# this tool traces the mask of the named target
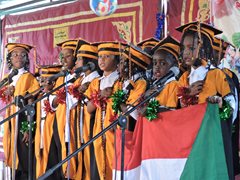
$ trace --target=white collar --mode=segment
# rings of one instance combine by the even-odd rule
[[[131,78],[131,80],[135,81],[136,80],[140,77],[141,77],[141,73],[138,73],[134,74]]]
[[[28,72],[23,68],[19,69],[18,70],[18,74],[12,77],[12,83],[10,85],[16,86],[17,82],[21,75],[25,73],[26,72]],[[11,69],[10,73],[11,73],[13,69]]]
[[[28,72],[23,68],[25,67],[18,69],[18,73],[17,76],[19,74],[20,75],[26,72]],[[9,73],[10,73],[14,70],[12,68]]]
[[[164,84],[165,85],[171,82],[172,81],[176,80],[176,78],[174,77],[172,77],[168,79]],[[158,79],[154,81],[153,84],[154,85],[160,80]],[[160,77],[160,79],[161,79],[161,78]]]
[[[89,75],[85,76],[85,74],[81,83],[82,84],[89,82],[90,82],[94,79],[100,76],[97,71],[95,71],[91,72]]]
[[[107,76],[103,75],[103,76],[99,78],[101,80],[105,78],[110,78],[108,77],[114,76],[119,74],[117,70],[114,71],[108,75]]]
[[[174,77],[172,77],[168,79],[164,84],[165,85],[171,82],[176,80],[176,78]]]
[[[141,78],[141,73],[137,73],[133,75],[133,77],[132,75],[130,79],[124,81],[122,87],[123,90],[127,90],[126,89],[130,83],[131,80],[135,82],[140,76]]]
[[[114,71],[110,74],[108,76],[104,76],[103,74],[103,76],[99,78],[100,82],[100,90],[102,90],[108,87],[112,87],[117,79],[119,78],[119,75],[116,69],[115,71]]]
[[[191,71],[188,77],[189,79],[189,85],[190,85],[195,82],[200,80],[204,80],[205,77],[207,73],[208,70],[205,66],[201,66],[195,69],[192,67],[191,66]]]

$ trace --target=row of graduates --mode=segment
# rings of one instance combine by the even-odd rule
[[[156,97],[139,109],[132,112],[128,117],[128,130],[133,131],[139,115],[146,116],[150,121],[155,118],[160,106],[170,110],[206,102],[218,103],[221,108],[231,108],[232,113],[226,121],[221,121],[227,166],[230,180],[234,178],[234,174],[238,174],[239,164],[238,155],[232,155],[238,151],[238,119],[237,115],[238,105],[238,81],[234,73],[226,69],[220,69],[216,67],[222,58],[227,46],[226,42],[215,37],[220,31],[206,24],[198,22],[191,22],[176,29],[183,33],[181,43],[169,36],[159,41],[153,38],[143,41],[136,46],[118,42],[110,42],[90,43],[82,39],[69,40],[59,44],[64,62],[64,68],[68,70],[66,74],[55,81],[51,75],[60,71],[56,68],[41,68],[40,73],[43,92],[39,97],[73,78],[75,69],[88,65],[88,70],[78,76],[74,83],[69,83],[55,93],[49,95],[37,104],[35,139],[34,144],[28,142],[28,133],[21,128],[26,121],[26,116],[23,112],[17,118],[13,118],[4,125],[4,151],[6,159],[6,164],[16,170],[13,176],[24,179],[28,173],[28,162],[26,158],[29,146],[35,145],[35,175],[37,179],[49,169],[72,153],[112,123],[120,113],[125,113],[144,99],[157,90],[159,80],[171,70],[175,72],[175,76],[164,81],[164,88]],[[112,179],[114,152],[114,134],[117,127],[108,131],[76,156],[72,158],[59,169],[52,174],[48,179],[63,179],[68,177],[72,179]],[[13,82],[0,93],[2,99],[6,100],[10,97],[22,96],[40,89],[37,80],[27,69],[29,62],[28,56],[31,46],[25,44],[7,43],[8,55],[7,59],[9,66],[10,72],[17,68],[19,73],[12,78]],[[13,106],[7,110],[6,117],[17,111],[18,107]],[[235,140],[232,144],[232,123],[235,123]],[[180,63],[180,71],[178,75],[173,67],[178,67]],[[33,99],[29,98],[27,103],[31,103]],[[17,130],[14,131],[18,120]],[[150,65],[152,68],[146,72]],[[225,106],[226,102],[230,106]],[[153,110],[149,110],[150,105]]]

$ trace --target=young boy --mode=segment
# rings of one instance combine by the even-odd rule
[[[54,99],[56,95],[52,94],[49,95],[49,96],[43,99],[38,103],[37,102],[36,121],[35,143],[36,168],[36,178],[44,174],[46,170],[50,169],[48,160],[54,155],[51,153],[56,151],[51,151],[50,147],[52,138],[53,136],[53,125],[55,114],[55,109],[52,109],[50,104],[53,99]],[[55,81],[54,81],[50,83],[49,82],[48,78],[59,72],[60,72],[61,68],[60,66],[49,66],[45,67],[41,67],[40,70],[40,85],[44,88],[39,96],[39,97],[43,96],[47,93],[52,90],[55,85]],[[58,179],[61,177],[56,173],[55,171],[51,177]],[[51,164],[50,166],[52,166],[55,164]]]
[[[178,92],[178,83],[175,78],[179,72],[178,67],[177,69],[178,64],[179,48],[179,42],[170,36],[168,36],[160,41],[152,50],[153,58],[153,82],[151,85],[149,91],[148,89],[145,95],[145,98],[149,96],[156,91],[157,91],[157,87],[159,86],[157,82],[162,78],[171,70],[173,71],[174,75],[175,76],[171,77],[164,82],[163,81],[162,88],[163,88],[156,96],[149,100],[149,102],[142,110],[143,115],[144,115],[150,120],[157,118],[157,114],[160,110],[159,107],[165,108],[161,110],[165,111],[166,108],[176,109],[178,105],[177,90]],[[147,107],[150,106],[150,103],[155,101],[157,103],[156,106],[156,113],[152,115],[149,111],[148,113]]]
[[[54,165],[62,160],[66,158],[66,156],[70,154],[75,151],[77,146],[76,139],[75,126],[76,128],[77,121],[75,117],[75,113],[76,109],[72,108],[74,103],[73,99],[68,92],[68,88],[73,83],[68,83],[62,88],[56,92],[57,94],[56,98],[53,100],[52,105],[53,108],[56,108],[55,119],[53,125],[53,136],[50,148],[51,149],[55,150],[55,154],[50,163]],[[63,66],[67,71],[65,76],[60,77],[57,79],[55,87],[57,87],[66,82],[72,79],[71,71],[72,71],[75,65],[76,59],[76,55],[78,40],[67,40],[57,45],[61,47],[61,52],[63,56],[64,65]],[[72,179],[75,177],[77,168],[77,157],[74,157],[67,162],[62,165],[62,171],[59,171],[61,178],[68,177]]]
[[[118,91],[122,89],[125,95],[120,99],[123,99],[121,103],[122,104],[117,105],[118,109],[122,112],[126,112],[133,106],[135,106],[142,100],[141,97],[144,93],[145,92],[147,87],[147,83],[145,79],[145,72],[147,68],[151,62],[152,57],[145,52],[141,49],[140,48],[133,45],[130,45],[129,47],[125,49],[122,55],[119,66],[120,79],[118,85],[119,83]],[[128,118],[128,130],[133,131],[134,129],[135,123],[138,117],[138,114],[137,110],[132,112]],[[118,113],[117,110],[116,108],[115,113]],[[113,101],[115,99],[113,94]]]
[[[88,65],[90,68],[86,71],[82,73],[82,77],[74,83],[75,92],[78,92],[76,96],[79,96],[78,99],[79,100],[77,110],[77,138],[78,148],[80,148],[82,144],[88,142],[92,136],[93,125],[94,119],[92,122],[91,119],[92,115],[88,113],[86,104],[89,98],[89,96],[86,92],[89,86],[90,82],[99,77],[100,77],[98,70],[98,50],[97,46],[92,45],[90,43],[81,45],[77,52],[77,60],[75,64],[75,69],[83,67]],[[83,153],[78,153],[78,167],[75,179],[95,179],[93,175],[95,174],[91,163],[90,163],[93,158],[93,153],[90,157],[90,151],[91,145],[83,149]],[[94,118],[94,113],[93,116]]]
[[[29,142],[28,131],[21,126],[25,123],[28,123],[25,111],[9,121],[4,124],[4,131],[3,144],[6,164],[12,168],[12,175],[16,179],[27,179],[28,175],[28,150],[29,146],[32,146],[32,142]],[[28,54],[32,48],[32,46],[26,44],[14,43],[7,43],[6,47],[8,51],[7,57],[7,61],[10,73],[15,69],[19,70],[18,71],[17,75],[12,77],[12,81],[7,87],[4,94],[12,97],[12,101],[16,97],[20,95],[24,96],[28,93],[33,92],[39,88],[38,82],[34,76],[28,71],[30,62]],[[6,118],[19,110],[19,107],[14,105],[7,109],[6,114]],[[29,99],[27,103],[31,103],[33,99]],[[17,130],[17,136],[15,136],[15,130]],[[16,123],[18,125],[16,128]]]
[[[92,81],[90,85],[88,90],[91,97],[91,100],[88,102],[87,109],[90,114],[96,110],[94,126],[93,131],[93,136],[97,135],[100,132],[105,128],[110,125],[114,117],[114,113],[112,107],[112,101],[108,98],[117,90],[116,83],[119,77],[117,70],[117,66],[119,62],[119,57],[122,51],[123,47],[122,43],[114,42],[104,42],[99,44],[98,45],[98,64],[100,68],[103,72],[103,76],[99,78]],[[112,179],[112,166],[114,151],[114,130],[112,129],[99,138],[94,142],[94,148],[97,166],[100,179]]]

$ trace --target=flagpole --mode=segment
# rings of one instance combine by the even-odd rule
[[[122,132],[122,136],[121,151],[121,180],[124,180],[124,159],[125,155],[124,157],[125,140],[125,132],[127,124],[127,120],[126,115],[122,115],[124,116],[120,116],[118,120],[119,122],[118,124],[120,125]]]

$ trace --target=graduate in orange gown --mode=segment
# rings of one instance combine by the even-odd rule
[[[114,120],[115,114],[112,108],[112,101],[109,97],[117,90],[117,85],[116,83],[119,78],[119,75],[117,71],[117,66],[119,62],[119,57],[121,52],[123,48],[123,44],[116,42],[105,42],[98,44],[98,64],[100,68],[103,72],[103,76],[92,81],[89,86],[88,90],[91,97],[91,99],[88,103],[87,108],[89,113],[96,111],[95,115],[95,119],[93,131],[93,137],[100,132],[105,128],[110,125],[113,120]],[[112,172],[114,152],[114,129],[112,129],[97,139],[94,143],[94,149],[97,167],[100,179],[112,179]]]
[[[13,172],[15,172],[15,179],[27,179],[28,175],[28,148],[33,145],[32,142],[27,142],[29,141],[28,134],[28,129],[24,128],[24,124],[28,123],[27,118],[24,112],[13,118],[9,121],[4,124],[4,130],[3,145],[5,157],[5,161],[6,165],[11,167]],[[9,43],[5,46],[8,50],[7,61],[10,72],[11,73],[14,69],[18,69],[18,73],[12,77],[12,82],[7,86],[5,88],[4,94],[11,97],[11,100],[20,95],[24,96],[28,93],[32,93],[39,88],[38,82],[34,76],[28,71],[30,61],[28,55],[28,54],[32,48],[32,46],[26,44],[14,43]],[[7,109],[6,113],[6,117],[18,111],[20,107],[13,105]],[[26,103],[31,103],[33,99],[29,99]],[[17,139],[15,142],[15,133],[17,134]],[[18,124],[17,129],[16,128],[16,123]],[[14,154],[17,156],[14,158]],[[13,171],[14,168],[17,171]],[[16,133],[15,129],[18,131]],[[16,142],[16,144],[13,143]]]
[[[133,45],[128,46],[122,54],[120,62],[118,69],[119,69],[120,77],[119,81],[117,82],[118,86],[118,92],[114,93],[112,99],[114,103],[113,109],[117,114],[126,112],[136,105],[142,100],[142,96],[145,92],[147,88],[147,83],[145,79],[145,72],[147,68],[151,63],[152,57],[144,51],[138,47]],[[133,132],[135,125],[137,118],[138,120],[139,113],[136,109],[127,117],[128,121],[127,129]],[[123,96],[119,96],[120,92],[122,92]]]
[[[77,115],[77,144],[78,144],[77,148],[80,148],[82,144],[88,142],[92,137],[93,125],[94,119],[91,121],[92,118],[94,118],[95,113],[91,114],[87,112],[87,106],[86,106],[90,96],[86,92],[89,86],[90,82],[99,77],[100,77],[99,73],[98,62],[98,50],[97,46],[88,43],[80,46],[77,52],[77,60],[75,64],[75,70],[84,66],[89,66],[90,68],[86,71],[82,73],[82,78],[75,81],[74,86],[75,91],[74,96],[78,97]],[[83,153],[78,153],[78,166],[76,175],[75,179],[95,179],[93,175],[95,171],[93,167],[91,162],[94,154],[90,156],[90,152],[92,149],[92,144],[83,150]]]
[[[48,161],[48,166],[51,167],[66,158],[71,153],[76,150],[77,146],[76,134],[77,120],[75,117],[76,113],[75,105],[78,101],[77,99],[72,97],[69,93],[69,86],[73,84],[72,82],[68,82],[63,88],[59,89],[56,93],[57,95],[52,102],[52,107],[56,109],[55,118],[53,124],[53,136],[50,147],[50,151],[52,155]],[[73,78],[72,71],[75,65],[76,59],[76,55],[78,40],[67,40],[57,45],[61,48],[61,52],[63,56],[64,65],[63,66],[67,71],[65,76],[60,77],[57,79],[55,87],[59,86]],[[74,157],[67,162],[62,165],[62,168],[56,171],[56,176],[62,179],[67,178],[74,179],[76,174],[77,168],[77,164],[78,158]]]
[[[209,63],[213,57],[213,50],[212,45],[214,36],[222,32],[207,24],[198,22],[192,22],[179,27],[178,26],[177,30],[183,33],[181,41],[181,52],[182,58],[185,63],[190,69],[182,75],[179,80],[180,101],[182,106],[184,107],[195,104],[203,103],[208,101],[214,103],[218,103],[221,109],[224,101],[229,103],[233,112],[231,117],[225,121],[221,121],[223,135],[223,139],[226,159],[228,170],[229,179],[234,179],[233,172],[232,152],[231,145],[231,129],[232,123],[235,118],[236,112],[235,99],[225,75],[220,69],[216,68]]]
[[[43,175],[47,169],[48,162],[50,151],[50,146],[53,135],[53,125],[55,114],[55,109],[52,109],[50,104],[55,97],[57,95],[53,94],[50,94],[39,102],[37,103],[36,120],[35,144],[36,169],[36,178],[39,178],[39,176]],[[48,78],[54,75],[55,74],[60,72],[61,68],[61,66],[45,66],[47,67],[42,67],[39,69],[40,75],[40,84],[43,88],[42,92],[40,93],[39,97],[41,97],[53,89],[55,82],[53,81],[52,83],[48,83]]]

